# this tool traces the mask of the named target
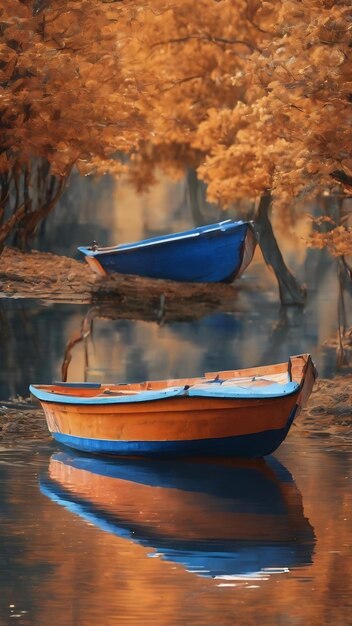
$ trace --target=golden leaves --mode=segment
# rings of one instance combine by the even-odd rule
[[[326,247],[332,256],[336,257],[350,255],[352,254],[352,229],[341,225],[334,228],[328,232],[313,232],[309,240],[309,246],[315,248],[321,249]]]
[[[6,19],[3,42],[0,49],[0,106],[2,110],[1,144],[7,151],[8,160],[24,162],[35,157],[44,157],[51,163],[54,173],[64,175],[82,154],[92,157],[89,168],[96,163],[95,156],[105,159],[119,150],[129,151],[145,131],[145,124],[136,103],[143,83],[142,76],[136,73],[125,77],[117,42],[120,35],[128,30],[129,13],[127,8],[91,0],[53,0],[36,11],[37,3],[30,0],[24,5],[20,0],[6,0]],[[117,166],[109,165],[110,169],[118,170]]]
[[[0,131],[1,142],[8,150],[7,158],[27,160],[34,156],[46,156],[56,173],[66,173],[75,162],[82,173],[110,171],[118,174],[122,166],[113,156],[118,152],[131,154],[131,176],[139,188],[152,183],[154,170],[160,167],[175,177],[187,167],[195,167],[208,185],[209,197],[224,205],[271,190],[278,211],[284,212],[296,196],[303,193],[307,197],[335,184],[333,177],[338,172],[340,181],[347,185],[352,177],[351,130],[352,61],[351,56],[352,10],[350,0],[288,0],[279,2],[258,0],[189,1],[171,4],[166,0],[153,0],[149,6],[143,0],[106,3],[96,0],[52,0],[51,5],[40,2],[40,11],[33,16],[34,1],[9,0],[1,15],[3,40],[0,50],[0,105],[4,126]]]
[[[232,110],[243,115],[241,120],[219,111],[211,116],[211,124],[204,122],[199,128],[207,138],[196,142],[211,153],[199,172],[216,192],[219,200],[229,203],[229,192],[235,194],[248,193],[250,186],[244,179],[253,177],[253,190],[263,192],[267,186],[274,192],[277,206],[286,204],[301,192],[318,191],[322,185],[334,184],[330,174],[341,168],[346,174],[350,171],[351,139],[351,105],[347,94],[352,92],[346,87],[352,74],[349,47],[350,36],[346,40],[340,28],[346,16],[347,2],[340,2],[333,15],[318,1],[292,2],[280,3],[280,12],[276,14],[278,3],[261,3],[267,20],[271,10],[273,20],[277,16],[276,31],[262,53],[256,52],[247,61],[248,72],[252,65],[252,76],[256,77],[260,88],[266,90],[266,96],[259,92],[252,100],[253,86],[248,82],[246,97],[248,104],[246,108],[237,106]],[[319,40],[323,27],[331,30],[335,35],[330,37],[331,46]],[[236,149],[220,150],[223,144],[230,146],[232,140]],[[219,166],[219,153],[223,161],[223,175]],[[351,25],[352,13],[350,6],[348,19]],[[234,181],[229,183],[229,170]],[[223,124],[226,116],[226,135]],[[238,130],[245,123],[246,130]],[[285,143],[284,151],[280,139]],[[257,145],[253,150],[253,139]]]

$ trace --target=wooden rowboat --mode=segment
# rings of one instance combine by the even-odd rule
[[[187,231],[147,239],[132,243],[122,244],[112,247],[79,247],[78,250],[84,255],[87,262],[96,273],[103,275],[113,272],[136,275],[153,278],[168,279],[183,282],[231,282],[240,276],[252,259],[256,244],[256,240],[251,222],[227,220],[218,223],[200,227]]]
[[[103,459],[72,452],[61,452],[52,454],[48,469],[40,475],[40,491],[55,502],[99,529],[146,548],[148,555],[180,565],[189,572],[203,577],[241,579],[265,578],[311,562],[315,541],[313,528],[304,515],[301,496],[291,475],[285,467],[274,458],[253,460],[235,459],[186,459],[169,461],[144,459]]]
[[[71,383],[57,383],[50,385],[30,385],[30,391],[40,402],[44,410],[49,430],[56,441],[78,450],[99,454],[157,456],[189,455],[259,457],[271,454],[285,438],[293,421],[309,398],[316,376],[316,369],[309,354],[291,357],[286,363],[239,370],[212,372],[198,378],[175,379],[129,384]]]

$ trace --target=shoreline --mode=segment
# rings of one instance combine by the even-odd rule
[[[105,276],[99,276],[92,271],[86,262],[67,257],[39,251],[22,252],[14,248],[6,247],[1,257],[0,272],[0,299],[35,299],[49,303],[84,304],[91,305],[96,311],[96,315],[111,318],[136,319],[161,323],[173,321],[192,321],[216,311],[231,312],[238,310],[239,294],[249,288],[245,281],[239,280],[232,285],[223,283],[179,283],[171,280],[155,279],[116,273]]]

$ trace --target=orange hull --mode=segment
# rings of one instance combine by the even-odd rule
[[[168,454],[173,453],[177,447],[186,454],[200,453],[209,455],[214,446],[214,456],[227,449],[227,454],[245,456],[262,456],[271,452],[285,437],[295,415],[299,413],[309,396],[316,376],[315,368],[308,354],[290,358],[288,363],[265,367],[208,374],[201,378],[168,380],[126,385],[59,385],[32,387],[31,392],[38,397],[43,407],[49,430],[57,440],[82,450],[97,452],[136,454],[164,452]],[[258,439],[253,447],[254,438]]]
[[[285,398],[275,398],[270,401],[252,400],[224,400],[209,398],[177,398],[163,401],[160,405],[152,402],[145,402],[136,412],[136,405],[124,405],[118,412],[109,406],[77,406],[42,403],[50,432],[73,434],[83,437],[107,439],[156,441],[154,440],[189,440],[250,434],[273,429],[280,429],[285,426],[288,415],[296,404],[299,391]]]

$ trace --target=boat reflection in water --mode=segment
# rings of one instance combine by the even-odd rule
[[[227,459],[191,459],[176,461],[151,461],[139,459],[106,459],[83,456],[79,453],[60,453],[51,456],[48,472],[40,480],[41,491],[51,499],[103,530],[123,537],[155,551],[151,555],[180,564],[188,571],[203,576],[227,580],[253,578],[263,578],[311,563],[315,540],[313,529],[304,515],[301,496],[289,472],[273,458],[255,461]]]

